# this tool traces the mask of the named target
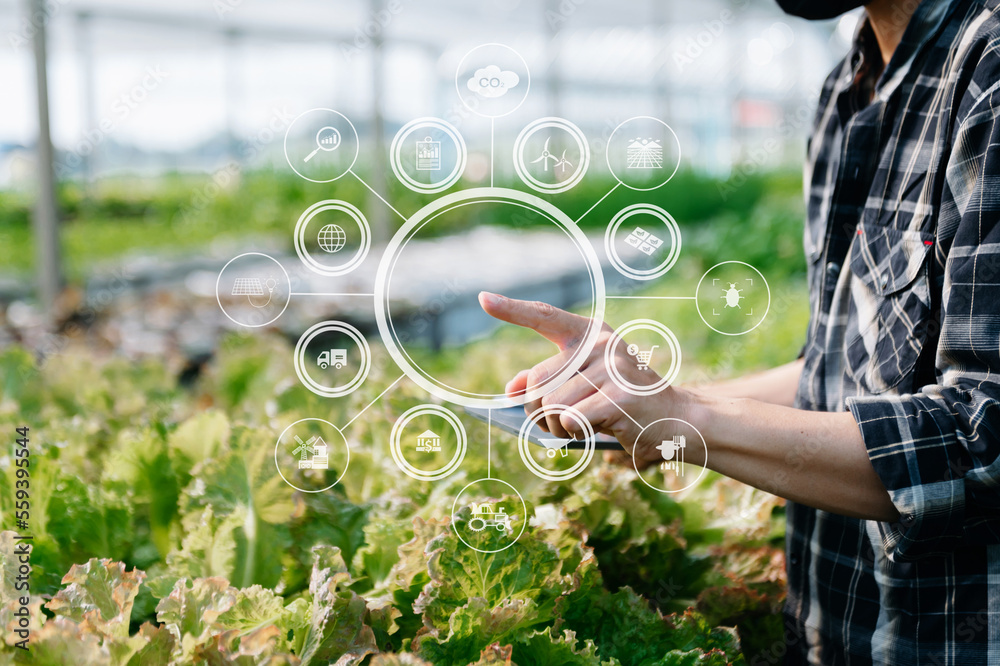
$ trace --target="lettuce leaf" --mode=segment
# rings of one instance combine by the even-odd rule
[[[90,631],[100,635],[125,640],[129,635],[129,626],[133,604],[146,573],[135,569],[128,573],[124,564],[106,559],[92,559],[83,565],[74,565],[63,579],[62,583],[67,586],[45,605],[56,615],[65,617],[83,625],[85,631]]]

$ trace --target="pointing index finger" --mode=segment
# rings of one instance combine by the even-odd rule
[[[518,300],[483,291],[479,295],[479,301],[485,312],[497,319],[534,330],[563,349],[575,346],[585,337],[592,322],[587,318],[570,313],[543,302]]]

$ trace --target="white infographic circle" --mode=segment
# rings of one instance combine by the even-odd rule
[[[615,335],[609,339],[604,351],[605,365],[613,382],[624,391],[637,396],[647,396],[656,394],[672,383],[679,373],[681,362],[681,350],[679,342],[673,332],[660,322],[648,319],[637,319],[626,323],[615,331]],[[662,338],[670,352],[670,364],[668,369],[660,379],[649,384],[640,384],[630,381],[623,376],[615,361],[615,354],[619,345],[623,343],[626,335],[638,330],[652,331]],[[653,349],[641,349],[636,345],[628,345],[626,351],[629,356],[633,357],[639,371],[649,371]]]
[[[675,132],[662,120],[648,116],[638,116],[629,119],[618,125],[608,139],[606,157],[609,169],[619,183],[633,190],[644,191],[653,190],[667,183],[678,171],[681,158],[681,147]]]
[[[531,122],[520,132],[515,141],[513,152],[515,170],[523,182],[534,190],[545,193],[560,193],[568,190],[580,182],[588,170],[590,161],[590,150],[588,141],[579,127],[567,120],[555,117],[546,117]],[[560,134],[568,134],[576,148],[572,153],[572,161],[566,157],[568,149],[560,147],[566,142],[560,140]],[[539,134],[544,142],[540,147],[535,137]],[[566,175],[567,167],[571,171]],[[549,130],[557,130],[556,134]]]
[[[530,73],[526,61],[516,50],[503,44],[491,43],[478,46],[467,53],[457,67],[455,79],[458,95],[464,106],[477,115],[488,118],[497,118],[510,114],[522,105],[530,88]]]
[[[294,369],[301,382],[314,393],[323,397],[334,398],[345,396],[351,393],[361,386],[368,376],[371,366],[371,352],[365,337],[353,326],[344,322],[326,321],[312,326],[299,339],[294,350]],[[355,344],[360,359],[356,362],[349,361],[349,350],[345,348],[331,348],[322,350],[311,362],[305,357],[310,350],[310,343],[320,335],[337,334],[345,336]],[[311,366],[324,370],[337,370],[353,365],[359,366],[357,372],[347,381],[331,386],[317,381],[310,373]]]
[[[518,447],[520,456],[526,467],[536,475],[543,479],[556,482],[569,480],[579,475],[589,464],[594,457],[596,436],[591,423],[577,410],[573,407],[561,404],[542,405],[529,416],[521,427],[518,437]],[[568,469],[555,471],[547,469],[539,464],[531,455],[530,449],[533,445],[528,436],[533,426],[553,413],[566,414],[580,426],[580,430],[583,434],[585,447],[583,455]]]
[[[520,493],[511,484],[496,478],[481,478],[466,485],[456,496],[453,502],[451,514],[451,526],[456,535],[462,543],[476,551],[485,554],[498,553],[514,545],[523,533],[528,521],[526,505]],[[474,517],[466,524],[473,533],[483,533],[495,529],[500,533],[501,529],[506,537],[504,545],[490,549],[485,549],[474,546],[468,542],[459,527],[457,515],[461,508],[465,506],[465,502],[461,501],[465,495],[471,494],[470,489],[479,484],[500,484],[510,489],[520,501],[520,515],[497,510],[497,501],[490,502],[491,512],[473,513]],[[513,528],[512,524],[515,520],[521,524],[516,536],[512,536]],[[481,508],[485,502],[480,502],[477,508]],[[507,509],[502,505],[499,509]]]
[[[318,202],[306,209],[297,221],[294,233],[294,244],[296,252],[300,259],[310,270],[325,276],[338,276],[346,274],[354,270],[367,258],[371,245],[371,230],[368,222],[359,209],[347,202],[332,199]],[[322,220],[322,216],[328,212],[342,213],[356,225],[358,232],[356,249],[346,260],[327,263],[316,258],[310,249],[307,236],[316,235],[316,245],[326,258],[338,256],[341,251],[347,247],[348,233],[339,225],[330,220]],[[317,218],[324,222],[318,232],[311,228]]]
[[[404,473],[418,481],[434,481],[442,479],[450,475],[458,469],[464,460],[467,450],[467,439],[466,432],[462,423],[453,412],[443,407],[435,405],[419,405],[404,412],[394,424],[390,436],[390,451],[395,462]],[[402,438],[406,428],[411,421],[425,415],[437,416],[443,419],[455,432],[458,445],[451,459],[439,469],[428,471],[414,466],[405,457],[402,450]],[[421,444],[420,440],[425,434],[440,439],[435,433],[428,431],[418,436],[417,446]],[[428,448],[434,442],[427,442]]]
[[[348,468],[350,460],[350,448],[342,431],[330,422],[316,418],[305,418],[295,422],[286,427],[276,441],[274,459],[279,475],[289,486],[301,492],[312,493],[324,492],[332,488],[342,480]],[[290,477],[294,469],[289,463],[289,459],[294,459],[298,456],[297,467],[300,472],[304,469],[315,474],[329,469],[330,448],[335,448],[339,451],[342,445],[343,466],[337,479],[324,487],[310,488],[303,487],[294,483],[285,475],[288,471]]]
[[[628,206],[615,215],[609,224],[604,237],[605,249],[610,262],[621,275],[636,280],[652,280],[663,276],[673,267],[680,255],[682,241],[679,227],[675,220],[663,209],[651,204],[639,203]],[[626,244],[645,256],[654,256],[666,242],[668,246],[666,254],[658,264],[649,268],[636,268],[622,259],[616,240],[620,227],[631,218],[641,215],[648,215],[654,217],[666,227],[669,241],[665,241],[647,228],[640,227],[630,230],[625,239]]]
[[[703,322],[715,332],[730,336],[743,335],[756,329],[764,320],[769,310],[771,297],[768,283],[761,272],[748,263],[733,260],[718,263],[703,274],[696,288],[695,295],[696,309]]]
[[[465,171],[468,156],[465,141],[457,129],[450,123],[438,118],[426,117],[411,121],[404,125],[394,137],[390,149],[390,164],[398,180],[411,190],[422,193],[437,193],[447,189],[456,183]],[[451,160],[453,166],[449,170],[445,165],[449,163],[441,139],[448,139],[454,154]],[[424,181],[419,176],[426,176]]]
[[[425,206],[405,222],[387,246],[377,272],[375,288],[375,313],[381,337],[389,353],[405,375],[422,388],[443,401],[468,407],[493,408],[518,405],[540,398],[563,383],[581,367],[600,336],[605,307],[605,286],[600,261],[588,238],[567,215],[551,204],[531,194],[503,188],[477,188],[449,194]],[[423,225],[451,209],[471,205],[479,202],[512,204],[540,215],[557,226],[570,238],[585,261],[590,283],[592,306],[588,315],[592,321],[585,336],[563,368],[539,385],[519,396],[509,397],[503,393],[483,393],[452,386],[428,373],[412,359],[392,321],[389,289],[393,267],[408,243]]]
[[[297,175],[311,182],[320,183],[333,182],[352,170],[360,151],[360,144],[357,132],[352,122],[344,115],[332,109],[316,108],[305,111],[294,119],[286,131],[283,146],[285,158],[290,167]]]
[[[256,252],[249,252],[234,257],[225,264],[217,277],[216,288],[217,303],[226,317],[235,324],[249,328],[261,327],[272,323],[280,317],[287,308],[291,298],[290,278],[282,265],[270,255]]]
[[[662,418],[647,424],[638,434],[632,449],[632,460],[634,469],[641,480],[652,489],[662,493],[677,493],[682,492],[696,485],[703,477],[707,469],[708,454],[707,445],[701,433],[690,423],[681,419],[673,418]],[[681,487],[659,487],[650,482],[638,468],[635,457],[635,450],[639,440],[648,429],[658,424],[668,422],[678,424],[677,428],[684,434],[672,436],[670,440],[663,440],[656,448],[661,451],[663,460],[659,466],[664,479],[670,478],[666,474],[671,473],[675,479],[684,479],[686,474],[686,467],[683,458],[686,447],[687,441],[693,434],[704,451],[704,464],[695,478]]]

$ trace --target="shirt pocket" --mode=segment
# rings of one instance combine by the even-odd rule
[[[870,393],[883,393],[894,388],[911,375],[925,342],[932,312],[928,257],[934,237],[922,231],[900,230],[863,221],[851,245],[849,287],[845,336],[847,373]]]

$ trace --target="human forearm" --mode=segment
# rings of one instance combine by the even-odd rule
[[[616,339],[609,326],[604,325],[595,346],[576,375],[543,398],[524,403],[529,413],[546,405],[573,406],[598,431],[615,436],[641,468],[663,460],[658,446],[676,433],[676,418],[693,424],[706,439],[708,454],[707,466],[728,476],[795,501],[842,514],[894,522],[899,515],[872,466],[858,426],[850,413],[816,413],[744,398],[723,397],[724,390],[702,390],[668,387],[653,395],[635,395],[611,380],[604,351]],[[519,301],[485,293],[480,298],[486,312],[499,319],[534,329],[557,344],[563,351],[529,370],[522,371],[507,386],[508,396],[517,397],[565,364],[565,357],[590,326],[591,321],[541,303]],[[555,410],[545,418],[545,427],[558,438],[582,437],[578,424],[565,411]],[[611,360],[624,375],[648,382],[621,344]],[[797,367],[793,364],[778,370],[765,384],[776,378],[785,391],[773,390],[769,394],[790,403],[788,387]],[[704,464],[698,457],[698,447],[688,447],[686,462]]]
[[[708,467],[725,475],[791,500],[823,510],[861,518],[893,522],[899,515],[870,461],[857,424],[850,413],[817,413],[746,399],[721,398],[699,391],[683,391],[684,412],[705,438],[708,449]]]
[[[755,374],[700,387],[701,391],[720,398],[747,398],[777,405],[793,406],[799,381],[804,363],[800,358],[784,365]]]

